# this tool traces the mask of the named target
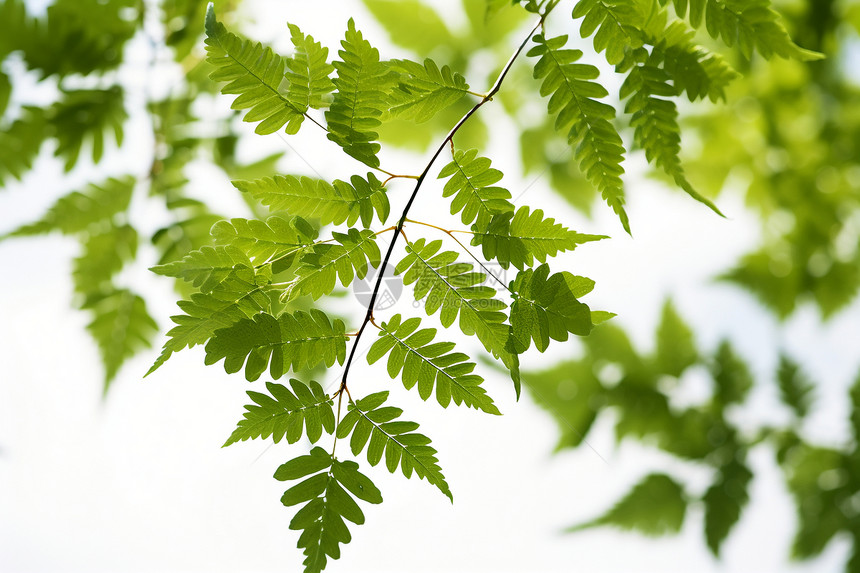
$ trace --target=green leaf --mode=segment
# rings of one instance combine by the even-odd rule
[[[777,378],[781,399],[794,413],[800,419],[804,418],[808,412],[812,401],[812,392],[814,385],[801,370],[799,366],[783,354],[780,359]]]
[[[352,453],[357,456],[366,448],[368,462],[375,467],[384,457],[386,466],[390,473],[394,473],[399,466],[404,476],[409,479],[413,472],[420,478],[435,486],[453,502],[452,494],[439,465],[435,449],[430,446],[430,439],[421,434],[415,433],[419,426],[413,422],[396,421],[402,413],[401,409],[383,405],[389,392],[381,392],[349,404],[349,413],[340,421],[337,430],[338,439],[345,439],[351,435],[350,444]]]
[[[667,300],[663,306],[662,317],[656,333],[656,344],[655,361],[659,372],[673,376],[678,377],[689,367],[696,363],[698,359],[698,354],[691,330],[683,321],[671,301]]]
[[[626,51],[641,47],[644,42],[641,31],[645,23],[641,2],[634,0],[582,0],[575,5],[572,15],[574,19],[584,18],[580,25],[580,34],[584,38],[594,35],[593,43],[595,51],[599,53],[604,51],[607,62],[612,66],[621,62]]]
[[[375,268],[380,264],[381,254],[376,243],[376,236],[373,231],[367,230],[359,231],[352,227],[347,234],[333,232],[332,237],[338,244],[326,243],[317,244],[304,254],[294,272],[297,278],[286,288],[281,296],[282,301],[289,301],[303,295],[310,295],[315,300],[334,291],[338,278],[344,287],[348,286],[356,277],[360,279],[366,277],[370,265]]]
[[[336,559],[340,557],[339,544],[347,543],[352,539],[343,518],[357,524],[364,524],[364,515],[350,494],[370,503],[381,503],[382,498],[378,490],[369,479],[358,471],[358,466],[353,462],[339,462],[321,448],[316,447],[307,455],[296,458],[282,465],[275,474],[275,478],[282,481],[300,479],[316,471],[327,470],[313,475],[287,490],[281,500],[284,505],[289,506],[307,502],[290,521],[290,529],[302,531],[298,544],[305,552],[305,572],[319,573],[326,567],[328,557]]]
[[[309,441],[314,444],[321,438],[323,428],[329,435],[335,432],[335,421],[332,398],[326,395],[319,383],[312,381],[307,385],[298,380],[290,379],[291,391],[285,386],[271,382],[265,384],[271,396],[248,390],[248,395],[255,404],[246,405],[244,417],[222,447],[250,439],[272,437],[275,444],[285,437],[288,443],[296,443],[302,436],[303,424]],[[286,479],[295,479],[302,476],[297,475]],[[312,471],[318,471],[324,468],[319,467]]]
[[[123,105],[124,93],[121,87],[113,86],[107,89],[75,90],[62,90],[63,97],[49,108],[46,113],[46,119],[57,141],[55,156],[65,158],[64,170],[69,172],[77,162],[82,147],[86,140],[90,142],[93,163],[98,163],[103,157],[105,142],[104,132],[109,130],[113,133],[117,146],[121,146],[123,139],[123,126],[128,117]]]
[[[505,303],[495,298],[495,289],[483,284],[487,277],[482,273],[473,271],[472,263],[456,263],[457,253],[450,251],[438,253],[443,243],[439,240],[428,243],[423,238],[406,246],[407,256],[396,265],[395,272],[403,275],[404,285],[415,283],[414,294],[416,302],[424,300],[425,310],[429,316],[440,310],[440,321],[446,328],[450,327],[459,316],[458,326],[463,333],[476,336],[490,353],[501,360],[511,373],[518,397],[520,392],[519,365],[518,357],[509,351],[510,327],[506,324]]]
[[[679,21],[672,21],[659,37],[649,38],[655,45],[652,55],[663,56],[662,67],[671,78],[674,86],[680,92],[686,92],[690,102],[707,96],[713,102],[726,99],[725,89],[738,75],[720,55],[709,51],[695,44],[694,39],[695,33]]]
[[[475,271],[471,263],[456,262],[459,256],[455,251],[438,252],[442,246],[442,240],[428,242],[422,238],[416,242],[407,244],[407,256],[396,265],[395,272],[402,275],[405,286],[415,283],[414,291],[415,301],[424,301],[425,311],[429,316],[440,310],[440,320],[446,328],[453,324],[463,309],[480,316],[483,321],[490,323],[503,323],[506,317],[503,312],[507,305],[495,298],[496,290],[485,284],[487,277],[484,273]],[[466,330],[462,323],[461,329]]]
[[[543,80],[540,90],[542,96],[551,96],[548,105],[548,113],[557,115],[555,125],[558,131],[567,131],[568,143],[577,145],[575,156],[583,172],[589,180],[601,193],[604,199],[619,217],[625,230],[630,233],[629,221],[624,208],[624,192],[621,174],[625,173],[621,165],[625,151],[621,138],[612,123],[616,115],[613,106],[596,100],[609,94],[602,85],[593,81],[600,73],[593,65],[575,63],[583,56],[580,50],[562,49],[567,41],[567,35],[546,39],[541,33],[532,38],[536,44],[526,55],[539,58],[534,69],[534,78]]]
[[[390,95],[390,114],[396,117],[413,120],[417,123],[427,122],[439,112],[455,104],[468,92],[469,87],[462,75],[452,71],[446,64],[440,70],[435,62],[427,57],[422,65],[409,60],[393,60],[389,63],[393,69],[404,74],[398,86]]]
[[[239,249],[257,265],[271,262],[273,273],[278,273],[290,267],[298,256],[314,243],[318,235],[317,230],[299,216],[286,219],[274,215],[265,221],[236,218],[218,221],[211,229],[211,235],[216,245],[233,246]]]
[[[374,169],[380,166],[379,160],[376,156],[381,146],[375,142],[379,135],[374,131],[381,124],[380,117],[388,108],[387,93],[395,79],[385,63],[379,61],[379,54],[355,27],[354,21],[350,18],[345,39],[342,43],[343,49],[338,52],[340,60],[333,63],[338,73],[334,83],[337,88],[330,109],[325,113],[329,131],[328,138],[342,147],[346,153]]]
[[[48,233],[56,230],[66,234],[74,234],[85,230],[91,226],[111,218],[128,208],[135,183],[132,177],[127,176],[119,179],[111,178],[100,184],[91,184],[82,192],[74,191],[58,199],[39,221],[22,226],[6,236],[24,236]]]
[[[486,4],[485,21],[489,21],[497,14],[512,3],[507,0],[485,0]]]
[[[605,311],[591,311],[591,319],[592,323],[596,326],[605,322],[617,316],[616,314],[611,312]]]
[[[450,45],[454,38],[449,31],[445,23],[436,10],[424,3],[417,0],[364,0],[364,3],[376,19],[384,28],[389,35],[393,43],[423,56],[429,53],[436,48]]]
[[[268,367],[272,377],[276,379],[291,369],[296,371],[322,363],[331,368],[336,361],[342,365],[345,358],[347,338],[343,322],[339,319],[332,322],[323,312],[317,309],[311,309],[309,314],[302,311],[281,313],[277,318],[267,313],[255,314],[253,318],[240,320],[231,326],[216,330],[206,346],[205,364],[212,365],[225,358],[224,368],[227,373],[237,373],[244,365],[246,380],[255,381]]]
[[[335,68],[327,61],[328,53],[328,48],[323,47],[310,36],[305,36],[298,27],[292,24],[288,24],[291,35],[291,40],[295,48],[295,53],[292,59],[287,60],[286,66],[288,70],[285,75],[289,83],[288,99],[296,109],[304,112],[309,108],[319,109],[327,106],[330,99],[328,95],[336,88],[329,77]]]
[[[475,224],[478,229],[483,230],[488,227],[493,216],[514,211],[513,205],[507,200],[511,198],[510,192],[503,188],[491,186],[502,179],[502,173],[491,167],[491,161],[483,157],[477,157],[477,150],[473,149],[466,152],[458,151],[454,154],[453,161],[445,166],[439,174],[438,178],[449,178],[443,189],[443,197],[450,197],[456,194],[451,203],[450,214],[461,213],[462,224]]]
[[[351,227],[360,218],[365,228],[372,223],[374,210],[383,224],[388,217],[390,208],[387,194],[382,184],[372,173],[368,173],[366,179],[353,175],[348,183],[336,179],[331,185],[327,182],[306,177],[282,176],[278,175],[253,181],[233,181],[234,186],[268,207],[273,211],[286,211],[293,215],[319,219],[322,225],[334,224],[339,225],[345,223]]]
[[[159,252],[158,264],[166,264],[180,259],[192,251],[212,244],[211,227],[224,217],[212,212],[201,202],[184,198],[180,199],[168,199],[166,206],[170,209],[173,221],[153,233],[151,240]],[[185,283],[177,283],[177,287],[185,286]],[[190,295],[188,287],[182,291]],[[178,186],[183,187],[187,182],[181,182]],[[167,191],[171,196],[174,191]]]
[[[138,0],[113,0],[109,2],[98,0],[55,0],[47,9],[44,17],[26,24],[22,30],[16,31],[22,43],[16,47],[21,50],[28,68],[41,70],[44,77],[56,74],[61,77],[73,74],[84,76],[113,69],[122,63],[125,46],[142,24],[141,6]]]
[[[72,276],[76,292],[86,295],[101,291],[116,273],[120,271],[125,263],[135,257],[138,243],[137,231],[129,225],[122,225],[118,227],[111,227],[102,232],[90,234],[82,243],[82,252],[73,262]]]
[[[592,521],[569,528],[571,532],[593,527],[609,525],[626,530],[635,530],[644,535],[657,536],[679,532],[683,523],[687,506],[687,502],[683,487],[667,475],[655,473],[647,476],[610,510],[602,516]]]
[[[0,118],[4,115],[10,99],[12,90],[12,85],[8,75],[0,71]]]
[[[380,492],[369,478],[358,472],[358,464],[351,461],[341,461],[335,460],[332,467],[332,472],[336,480],[350,492],[358,498],[369,503],[376,504],[382,503],[383,500]]]
[[[711,368],[711,372],[715,386],[715,400],[721,408],[730,404],[742,402],[748,394],[753,385],[753,378],[746,364],[738,357],[728,341],[723,341],[718,348]]]
[[[794,498],[797,511],[798,524],[791,551],[793,559],[807,559],[819,555],[841,530],[853,531],[853,525],[840,506],[857,491],[851,482],[840,487],[828,489],[822,488],[822,476],[846,474],[846,457],[842,451],[827,448],[810,446],[801,442],[793,448],[785,464],[788,487]]]
[[[329,454],[319,447],[314,447],[308,455],[300,456],[289,461],[279,466],[274,475],[275,479],[280,481],[295,480],[320,471],[331,466],[333,460]]]
[[[721,38],[724,43],[730,47],[736,44],[745,57],[750,59],[755,49],[766,59],[776,56],[804,61],[813,61],[823,58],[822,54],[800,48],[791,39],[778,14],[771,6],[770,0],[689,0],[689,19],[692,26],[698,28],[703,20],[708,32],[713,39]],[[683,18],[686,14],[686,10],[682,10],[677,14]],[[676,8],[685,7],[686,3],[676,3]]]
[[[719,556],[720,549],[731,530],[740,518],[741,512],[749,500],[748,488],[753,476],[752,472],[734,455],[728,463],[721,467],[714,482],[706,492],[703,498],[705,509],[704,528],[706,541],[709,548],[715,556]]]
[[[511,264],[520,270],[533,265],[535,258],[541,263],[546,262],[547,257],[554,257],[559,252],[575,249],[578,245],[607,238],[606,236],[582,234],[568,229],[551,218],[543,218],[543,210],[537,209],[532,212],[528,206],[522,206],[514,213],[504,213],[494,217],[485,231],[473,226],[474,236],[472,245],[481,246],[484,258],[488,260],[496,259],[503,268],[508,268]]]
[[[682,189],[694,199],[704,204],[720,215],[723,215],[713,202],[696,191],[687,179],[680,161],[681,141],[677,107],[672,100],[663,98],[677,95],[677,90],[670,82],[671,78],[668,73],[656,66],[655,56],[653,52],[648,62],[640,66],[634,66],[621,88],[621,98],[632,95],[625,106],[625,112],[632,115],[630,124],[634,129],[634,143],[644,150],[648,161],[664,171]]]
[[[556,422],[560,435],[556,449],[577,447],[587,442],[586,437],[598,415],[604,402],[602,385],[595,372],[595,367],[588,352],[585,359],[576,361],[568,360],[561,362],[549,369],[523,373],[523,383],[537,405],[544,409]]]
[[[387,322],[382,322],[379,335],[367,354],[368,363],[373,364],[388,353],[387,371],[390,377],[395,379],[400,373],[405,388],[410,389],[416,385],[421,398],[426,401],[433,393],[435,387],[437,403],[446,408],[452,400],[457,405],[463,404],[496,415],[501,414],[482,386],[483,379],[472,372],[476,366],[465,353],[453,352],[455,345],[450,342],[433,342],[437,329],[419,329],[420,318],[411,318],[401,322],[401,314],[396,314]]]
[[[166,362],[174,352],[203,343],[210,339],[216,330],[231,326],[243,319],[252,317],[270,306],[270,299],[260,285],[234,277],[227,280],[216,289],[207,294],[199,293],[192,294],[189,300],[178,301],[178,305],[185,314],[171,316],[171,320],[177,325],[166,334],[169,338],[163,347],[161,354],[146,374],[148,376]]]
[[[97,343],[105,366],[105,392],[125,361],[142,349],[151,347],[151,340],[158,330],[157,324],[148,313],[144,299],[126,289],[114,289],[110,291],[90,294],[80,307],[91,312],[94,317],[86,327]]]
[[[271,134],[286,126],[285,132],[292,135],[298,132],[304,119],[303,110],[296,107],[279,88],[285,77],[285,59],[260,43],[254,44],[229,32],[216,18],[213,6],[209,5],[205,21],[207,60],[215,69],[209,77],[216,82],[230,82],[221,89],[221,93],[238,95],[231,107],[238,110],[248,109],[243,121],[260,122],[254,130],[259,134]]]
[[[528,269],[520,272],[510,285],[514,300],[511,306],[510,317],[514,347],[517,353],[525,352],[533,339],[538,350],[543,353],[549,345],[549,340],[566,341],[569,333],[579,336],[586,336],[592,331],[591,313],[589,307],[577,300],[593,289],[594,282],[589,279],[577,276],[565,271],[550,276],[549,265],[544,264],[535,269]]]
[[[160,275],[175,277],[191,283],[205,293],[211,292],[227,279],[237,277],[242,280],[251,283],[255,281],[256,275],[251,261],[245,253],[237,247],[228,246],[226,247],[207,247],[191,252],[182,259],[168,264],[151,267],[150,271]]]
[[[31,19],[27,13],[27,6],[23,0],[5,0],[0,3],[0,21],[4,22],[4,33],[0,39],[0,60],[5,59],[8,54],[24,46],[33,32],[34,19]]]
[[[0,185],[9,177],[20,180],[26,172],[30,170],[41,148],[42,143],[49,136],[49,131],[44,110],[31,106],[23,106],[20,118],[16,119],[11,125],[4,125],[4,129],[0,131]]]

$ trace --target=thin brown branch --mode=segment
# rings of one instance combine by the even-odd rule
[[[504,288],[513,294],[509,287],[491,271],[489,269],[472,251],[455,236],[453,235],[453,231],[428,223],[407,219],[406,221],[410,223],[422,225],[433,228],[442,232],[449,236],[453,240],[490,276],[499,284]]]
[[[403,210],[397,225],[396,234],[393,238],[380,265],[380,269],[368,306],[367,312],[353,344],[344,369],[341,387],[345,389],[348,376],[362,333],[371,320],[373,311],[381,286],[385,268],[391,257],[399,235],[402,231],[409,211],[415,200],[427,175],[435,162],[447,145],[452,144],[453,138],[466,122],[486,103],[498,92],[514,63],[525,47],[529,40],[542,24],[548,13],[547,11],[540,19],[522,41],[502,70],[489,92],[478,102],[458,121],[438,147],[417,179],[416,184],[410,197]]]

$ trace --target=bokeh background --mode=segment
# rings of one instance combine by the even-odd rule
[[[516,202],[538,207],[579,231],[612,236],[564,255],[552,266],[592,278],[598,285],[585,302],[618,315],[606,328],[625,331],[638,355],[680,356],[694,339],[699,361],[671,375],[643,358],[640,371],[619,352],[618,339],[607,336],[588,346],[575,341],[523,357],[526,391],[517,404],[507,378],[486,367],[487,387],[505,415],[495,418],[460,409],[443,410],[395,387],[381,368],[361,364],[353,383],[368,393],[388,388],[434,442],[456,501],[453,505],[425,483],[370,469],[386,503],[372,507],[331,571],[842,571],[860,544],[857,400],[848,396],[860,368],[860,306],[855,297],[858,286],[860,100],[858,94],[860,8],[855,1],[777,2],[798,44],[827,53],[825,63],[747,60],[722,48],[741,74],[723,103],[683,103],[685,164],[692,181],[719,203],[724,219],[650,174],[641,151],[629,153],[626,179],[632,239],[577,173],[568,149],[550,134],[526,59],[517,64],[502,93],[457,143],[493,158]],[[300,555],[273,469],[306,446],[247,442],[220,449],[243,411],[247,381],[204,365],[201,347],[183,351],[143,381],[175,313],[176,285],[146,269],[203,241],[216,216],[257,216],[228,180],[280,172],[347,178],[357,167],[317,133],[258,136],[234,114],[200,65],[203,1],[2,1],[0,5],[0,57],[10,90],[0,136],[0,234],[40,218],[59,197],[111,176],[132,175],[137,182],[127,220],[138,232],[137,253],[109,282],[143,296],[159,328],[153,345],[125,361],[106,390],[104,359],[86,329],[92,319],[73,271],[86,236],[10,237],[0,245],[0,571],[297,571]],[[234,28],[287,54],[289,20],[335,51],[350,15],[384,56],[451,62],[480,92],[528,29],[528,19],[511,7],[485,23],[483,2],[348,1],[224,0],[215,9]],[[699,500],[715,479],[713,451],[698,457],[679,453],[709,428],[681,428],[636,405],[661,394],[674,412],[706,410],[714,391],[713,358],[724,339],[750,371],[750,394],[725,412],[752,475],[740,519],[715,559],[703,535],[704,506]],[[655,538],[605,527],[564,534],[564,529],[599,516],[650,472],[668,473],[689,491],[689,505],[679,535]],[[383,164],[416,173],[457,112],[428,125],[398,124],[384,132]],[[780,359],[785,355],[811,387],[800,411],[780,394]],[[427,187],[414,210],[420,220],[455,225],[434,184]],[[74,108],[69,92],[122,87],[122,116],[101,101]],[[591,40],[580,39],[565,1],[549,21],[551,33],[569,33],[588,54]],[[28,147],[14,124],[47,122],[24,169],[13,166]],[[646,371],[656,379],[645,399],[622,399],[628,380]],[[668,298],[688,328],[654,336]],[[355,325],[364,311],[350,291],[330,306]],[[391,185],[393,212],[409,196],[409,183]],[[341,372],[335,368],[316,376],[326,389],[335,389]],[[589,55],[610,86],[621,85],[599,56]],[[29,30],[14,19],[20,6],[42,26]],[[407,289],[391,312],[416,313]],[[93,157],[93,133],[106,132],[103,157]],[[476,355],[474,341],[445,333]],[[814,460],[792,463],[791,447]],[[121,145],[111,133],[117,121],[124,127]],[[641,430],[619,430],[626,419]]]

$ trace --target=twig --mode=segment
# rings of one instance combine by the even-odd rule
[[[422,225],[436,229],[446,234],[452,239],[490,276],[498,283],[507,290],[513,294],[509,287],[491,271],[489,269],[480,259],[473,254],[471,250],[452,234],[454,231],[443,228],[432,224],[410,219],[405,220],[410,223]]]
[[[532,36],[542,25],[549,11],[547,11],[525,37],[500,73],[490,91],[465,114],[451,130],[439,146],[417,179],[416,184],[398,222],[396,232],[380,265],[379,269],[384,269],[392,255],[394,247],[406,221],[408,213],[417,196],[422,184],[434,163],[447,145],[452,144],[453,138],[462,126],[486,103],[499,91],[503,82],[517,58],[521,53]],[[367,312],[353,344],[344,369],[340,392],[346,390],[347,379],[359,341],[364,330],[372,317],[372,312],[381,286],[384,272],[380,271],[369,302]]]

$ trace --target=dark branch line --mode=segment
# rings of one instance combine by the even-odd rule
[[[503,82],[516,60],[523,50],[530,39],[543,24],[545,19],[549,12],[547,11],[530,31],[503,68],[490,91],[465,114],[450,131],[436,150],[417,180],[412,193],[403,211],[396,227],[395,234],[379,267],[379,272],[368,306],[367,312],[358,331],[345,366],[340,387],[336,394],[341,394],[346,388],[348,375],[361,337],[367,325],[373,319],[373,310],[382,282],[385,268],[391,257],[398,238],[402,232],[410,209],[415,200],[426,177],[436,160],[448,144],[452,142],[454,137],[459,130],[469,119],[473,115],[499,91]]]

